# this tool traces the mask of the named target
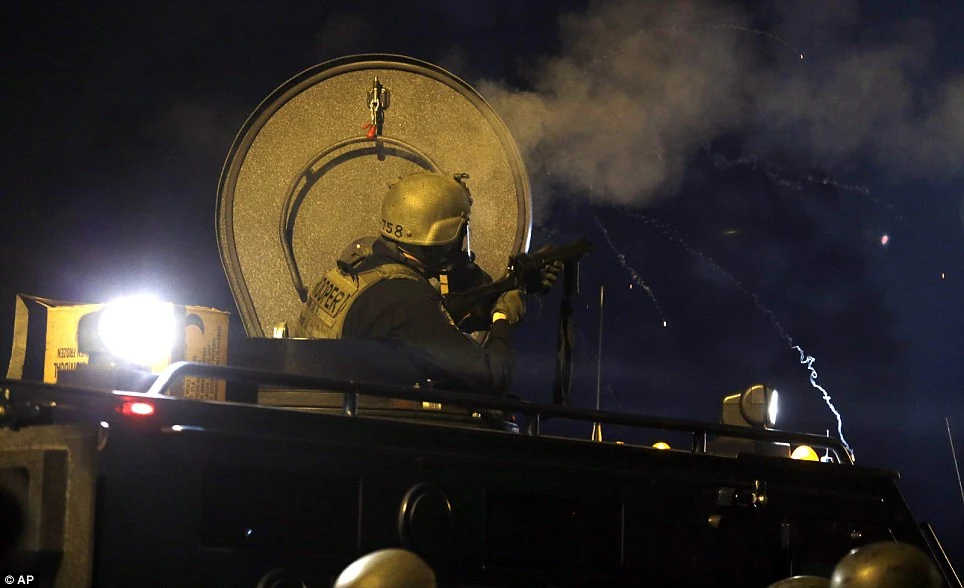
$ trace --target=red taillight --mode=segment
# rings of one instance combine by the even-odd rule
[[[154,414],[155,408],[153,403],[141,400],[125,399],[118,408],[118,410],[121,414],[131,416],[149,416]]]

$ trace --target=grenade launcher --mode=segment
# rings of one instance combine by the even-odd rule
[[[541,286],[542,274],[545,267],[558,262],[564,263],[565,279],[568,283],[576,278],[580,258],[592,250],[592,244],[583,238],[575,242],[558,247],[547,247],[533,254],[518,254],[510,257],[506,276],[492,282],[463,291],[445,294],[445,305],[457,324],[463,319],[481,309],[487,312],[502,293],[514,289],[521,289],[527,292],[538,292]]]

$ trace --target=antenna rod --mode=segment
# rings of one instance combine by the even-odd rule
[[[602,352],[603,319],[604,305],[604,286],[600,285],[600,291],[599,314],[599,328],[597,354],[597,376],[596,399],[595,408],[599,411],[601,402],[601,374]],[[602,430],[600,422],[594,422],[592,430],[591,439],[598,442],[602,442]]]
[[[949,422],[949,418],[945,417],[945,421],[947,429],[949,441],[959,486],[961,492],[962,502],[964,502],[964,484],[962,484],[962,479],[957,459],[952,435]]]
[[[597,359],[597,378],[596,401],[595,409],[600,410],[601,394],[601,373],[602,351],[603,324],[604,302],[604,286],[600,286],[599,313],[598,338]]]

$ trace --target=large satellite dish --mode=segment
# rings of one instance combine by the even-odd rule
[[[473,194],[472,247],[480,266],[492,275],[503,273],[509,255],[527,251],[531,229],[531,203],[528,179],[518,148],[499,116],[471,86],[440,67],[407,57],[391,55],[355,55],[320,64],[290,79],[265,99],[244,124],[229,153],[219,182],[217,231],[222,261],[248,336],[261,337],[279,322],[293,323],[301,308],[303,294],[332,266],[344,247],[356,238],[379,233],[381,200],[390,182],[421,169],[470,175],[466,183]]]

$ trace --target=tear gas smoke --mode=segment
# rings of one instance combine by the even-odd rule
[[[660,195],[672,193],[689,158],[712,140],[729,133],[739,133],[757,154],[781,153],[803,167],[817,166],[831,172],[846,171],[861,162],[877,163],[899,177],[923,177],[959,172],[964,162],[959,156],[964,145],[964,74],[944,81],[925,83],[934,52],[929,27],[918,23],[902,24],[870,40],[852,41],[859,26],[854,2],[808,3],[805,14],[774,14],[772,26],[757,26],[734,3],[686,2],[661,3],[614,0],[592,3],[585,12],[560,17],[561,51],[529,66],[530,89],[520,90],[487,80],[476,85],[502,115],[524,153],[535,183],[562,184],[577,193],[593,188],[594,198],[606,197],[619,204],[645,205]]]

